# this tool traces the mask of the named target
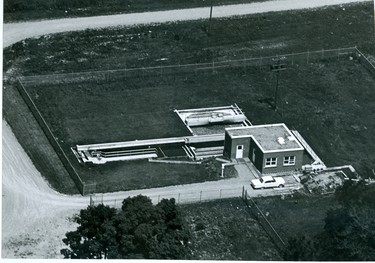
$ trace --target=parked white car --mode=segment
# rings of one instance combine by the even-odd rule
[[[280,188],[285,186],[285,180],[281,177],[264,176],[259,179],[255,179],[251,181],[251,186],[255,189],[271,188],[280,187]]]

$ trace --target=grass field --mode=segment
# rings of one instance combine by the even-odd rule
[[[212,23],[211,34],[207,34],[205,21],[197,21],[148,25],[128,28],[109,29],[57,34],[20,42],[4,50],[4,71],[16,66],[18,74],[31,75],[64,72],[77,72],[91,70],[101,70],[121,68],[145,67],[176,64],[182,64],[219,61],[234,59],[301,52],[309,50],[334,49],[340,47],[349,47],[356,46],[366,54],[375,54],[375,45],[373,35],[373,7],[371,3],[345,5],[345,10],[341,7],[332,7],[315,10],[307,10],[272,13],[222,19],[214,19]]]
[[[66,148],[86,141],[95,142],[104,137],[110,140],[164,136],[157,126],[150,125],[147,129],[132,130],[124,121],[135,121],[122,110],[114,109],[114,105],[135,106],[130,112],[149,118],[148,125],[153,123],[152,117],[164,124],[170,134],[176,134],[179,122],[175,122],[171,110],[175,108],[188,108],[192,106],[207,106],[226,105],[236,102],[244,109],[249,119],[255,123],[286,122],[291,128],[296,127],[329,165],[334,164],[352,163],[357,167],[361,160],[372,160],[373,152],[370,134],[374,130],[371,116],[373,92],[373,80],[357,63],[341,61],[345,64],[326,63],[291,69],[281,73],[280,85],[285,89],[284,98],[290,104],[281,117],[256,100],[273,92],[274,78],[269,72],[234,71],[222,74],[187,77],[185,82],[180,77],[145,78],[136,83],[109,83],[93,86],[86,84],[55,91],[56,95],[43,93],[39,98],[34,97],[38,104],[43,99],[54,111],[43,110]],[[56,159],[31,114],[25,111],[25,106],[13,85],[14,79],[21,75],[27,75],[137,67],[143,67],[176,64],[221,61],[231,59],[262,56],[357,45],[367,55],[374,54],[372,3],[350,5],[320,9],[319,14],[314,10],[309,10],[262,14],[237,18],[213,20],[211,35],[206,34],[206,25],[200,21],[104,30],[88,30],[83,32],[58,34],[22,41],[4,50],[4,89],[3,95],[4,115],[18,138],[38,168],[57,190],[67,192],[72,181],[61,174],[61,163]],[[123,101],[119,96],[117,104],[110,101],[103,105],[99,96],[109,94],[105,89],[127,96]],[[148,102],[143,96],[141,103],[150,102],[150,108],[140,107],[134,103],[137,96],[144,93],[150,93]],[[82,103],[91,110],[85,114],[64,118],[64,114],[83,112],[77,107]],[[118,133],[111,129],[111,135],[104,128],[117,123],[123,125]],[[94,129],[89,131],[80,121],[88,122]],[[147,127],[138,120],[134,127]],[[111,113],[112,119],[104,119],[104,113]],[[63,105],[68,102],[69,111],[65,113]],[[305,92],[314,88],[318,95]],[[97,122],[96,116],[101,117],[103,124]],[[28,129],[24,130],[24,123],[29,123]],[[64,94],[69,90],[69,101]],[[44,88],[47,93],[54,87]],[[228,94],[224,95],[222,89],[228,90]],[[127,129],[127,138],[122,137]],[[150,115],[150,111],[155,111],[156,115]],[[176,101],[175,95],[181,95]],[[84,135],[90,133],[90,139]],[[316,75],[312,78],[311,72]]]
[[[348,56],[339,59],[329,59],[314,63],[289,65],[287,70],[280,74],[279,107],[277,112],[273,111],[268,104],[258,102],[265,98],[274,96],[275,75],[266,67],[247,67],[219,69],[215,73],[209,72],[178,74],[166,74],[158,76],[145,76],[137,78],[128,78],[111,82],[107,80],[87,83],[25,86],[63,147],[72,158],[72,162],[77,162],[70,152],[70,147],[81,144],[134,140],[188,135],[186,128],[173,112],[173,108],[193,108],[217,106],[237,103],[245,112],[250,121],[254,124],[276,123],[285,122],[290,128],[299,130],[313,148],[328,166],[351,164],[361,172],[361,161],[373,154],[372,133],[375,128],[375,122],[372,115],[375,109],[373,87],[374,77],[356,61],[351,61]],[[107,173],[97,172],[102,176]],[[94,174],[98,171],[89,171]]]
[[[268,215],[267,218],[285,242],[292,237],[303,235],[310,238],[323,231],[324,225],[324,219],[328,210],[338,208],[339,204],[333,195],[307,195],[307,196],[298,194],[293,196],[285,196],[284,200],[279,197],[268,197],[256,199],[256,203],[263,213]]]
[[[259,224],[248,211],[241,199],[229,199],[191,205],[186,205],[180,206],[186,221],[187,220],[192,236],[192,250],[194,259],[225,260],[252,260],[273,261],[282,260],[280,253],[273,244],[270,238]],[[287,242],[289,238],[303,235],[310,238],[323,231],[324,225],[324,219],[328,210],[337,208],[338,204],[333,195],[322,196],[306,195],[297,194],[284,196],[255,198],[254,201],[284,241]]]
[[[258,260],[262,261],[275,260],[281,260],[279,253],[275,246],[259,224],[251,215],[241,199],[233,199],[221,200],[191,205],[184,205],[180,206],[184,217],[188,224],[192,237],[191,243],[192,259],[197,260],[244,260],[253,261]]]
[[[178,9],[198,7],[206,7],[210,6],[211,2],[207,0],[172,0],[160,0],[156,1],[150,0],[128,0],[124,1],[120,0],[36,0],[32,1],[20,0],[4,0],[4,18],[5,22],[31,20],[40,19],[44,19],[85,16],[104,15],[124,13],[155,11],[174,9]],[[267,0],[212,0],[213,6],[220,5],[244,3],[262,2]]]

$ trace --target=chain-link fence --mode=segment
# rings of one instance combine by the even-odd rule
[[[368,59],[363,53],[356,48],[355,49],[355,55],[358,60],[361,64],[362,65],[371,73],[375,76],[375,58],[373,58],[373,62]]]
[[[174,198],[177,204],[183,204],[196,203],[208,201],[213,200],[224,199],[237,197],[241,197],[243,186],[237,186],[239,187],[225,188],[212,190],[208,190],[186,191],[182,188],[180,190],[170,191],[159,193],[158,189],[150,193],[150,192],[146,190],[135,193],[123,194],[119,193],[117,197],[110,194],[94,194],[90,195],[90,204],[95,205],[102,204],[107,205],[111,207],[117,208],[121,208],[123,200],[128,197],[133,196],[140,194],[148,196],[152,201],[155,204],[159,203],[162,199],[169,199]]]
[[[83,182],[72,165],[51,131],[46,122],[26,90],[23,84],[30,85],[46,85],[54,83],[80,83],[121,80],[130,77],[139,77],[155,75],[172,74],[179,74],[199,72],[215,72],[223,68],[230,68],[254,66],[257,67],[268,67],[277,63],[281,60],[286,64],[295,65],[293,64],[309,63],[326,59],[338,59],[349,56],[357,58],[365,67],[375,74],[375,66],[354,46],[349,48],[342,48],[327,50],[311,51],[273,56],[223,61],[208,63],[162,66],[158,67],[138,68],[97,71],[72,73],[31,76],[21,77],[17,86],[23,98],[35,117],[66,168],[83,196],[84,195],[96,192],[96,184],[92,183],[88,184]],[[195,202],[201,200],[201,196],[197,199],[196,195],[186,196],[175,196],[174,197],[177,201],[184,200],[181,202]]]
[[[242,197],[246,205],[251,213],[254,217],[259,223],[270,237],[276,246],[282,251],[285,249],[286,245],[285,241],[282,238],[261,210],[250,196],[248,195],[247,190],[243,190]]]
[[[76,186],[82,195],[84,195],[95,192],[96,184],[87,184],[82,181],[80,177],[63,150],[57,140],[47,123],[40,112],[28,93],[22,83],[19,80],[17,84],[17,89],[18,89],[22,97],[42,129],[55,151],[67,171],[74,182]]]
[[[155,67],[132,68],[98,71],[83,72],[60,74],[41,75],[35,76],[26,76],[21,78],[23,83],[40,85],[54,83],[80,83],[122,80],[131,77],[160,76],[167,74],[182,74],[186,73],[215,72],[224,68],[245,68],[250,66],[254,67],[268,67],[276,63],[280,60],[283,60],[283,63],[291,65],[298,64],[315,62],[324,59],[332,59],[346,57],[349,55],[353,56],[359,52],[354,46],[349,48],[341,48],[335,49],[303,52],[272,56],[222,61],[215,62],[178,65],[159,66]]]

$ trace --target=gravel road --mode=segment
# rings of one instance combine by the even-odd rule
[[[8,46],[24,39],[54,33],[72,31],[77,31],[92,28],[100,28],[122,26],[132,26],[141,24],[158,23],[189,20],[208,19],[210,8],[205,6],[204,8],[198,8],[140,13],[92,17],[59,19],[39,21],[35,22],[13,23],[4,24],[3,43],[4,47]],[[226,17],[259,13],[301,9],[312,8],[356,2],[365,2],[370,0],[275,0],[271,1],[247,4],[220,6],[213,7],[213,17]]]
[[[3,159],[2,198],[2,257],[11,258],[25,257],[30,258],[56,258],[60,257],[59,251],[64,245],[61,240],[66,232],[75,229],[76,224],[70,221],[71,217],[89,204],[89,197],[78,195],[69,196],[61,194],[51,189],[48,184],[37,170],[17,140],[7,123],[3,119],[2,126]],[[248,187],[250,196],[264,195],[262,196],[277,195],[293,191],[293,189],[271,189],[253,191],[249,186],[251,178],[242,172],[240,177],[221,181],[209,182],[149,189],[117,192],[113,193],[99,194],[93,197],[94,202],[107,204],[111,206],[120,207],[123,199],[141,194],[149,196],[155,204],[162,198],[174,198],[180,203],[186,203],[230,197],[240,197],[244,185]],[[239,168],[245,169],[245,165]]]

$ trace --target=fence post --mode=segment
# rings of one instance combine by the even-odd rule
[[[309,50],[307,53],[307,63],[309,63]]]
[[[294,65],[294,51],[292,54],[292,65]]]
[[[220,200],[222,197],[222,189],[220,189]]]
[[[93,206],[94,204],[94,202],[92,198],[92,195],[90,193],[90,206]]]

